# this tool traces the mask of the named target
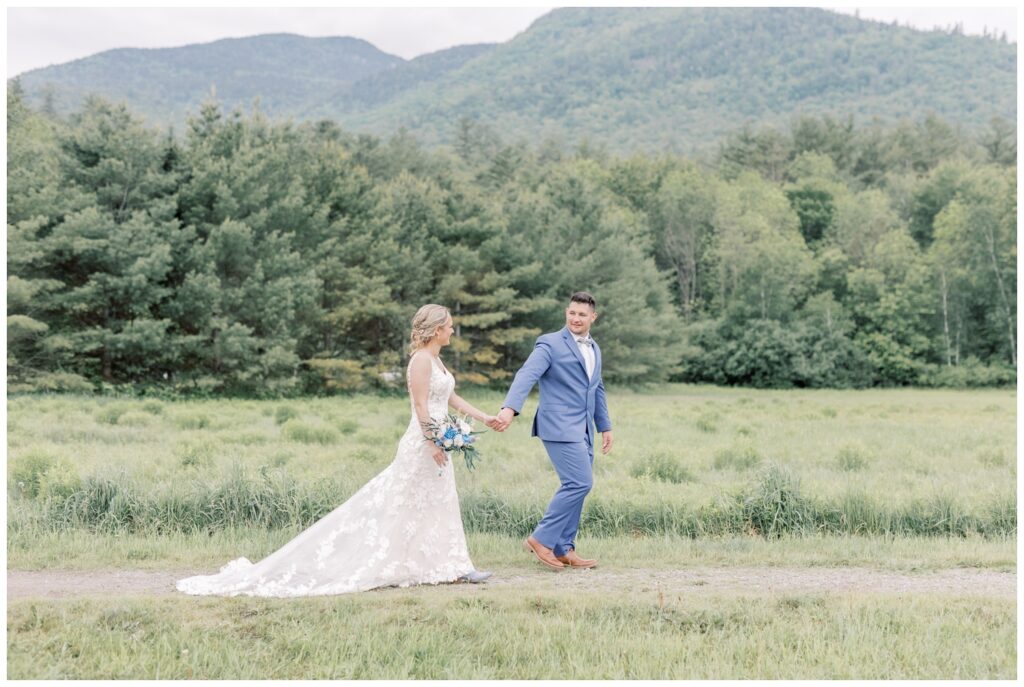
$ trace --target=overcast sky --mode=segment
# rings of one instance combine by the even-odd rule
[[[352,36],[367,40],[385,52],[408,58],[460,44],[507,41],[527,28],[535,19],[549,11],[550,7],[506,8],[389,8],[319,7],[296,9],[261,7],[234,8],[7,8],[7,78],[28,70],[66,62],[117,47],[171,47],[212,41],[222,38],[282,32],[311,36]],[[980,34],[984,27],[1006,32],[1010,41],[1017,41],[1017,13],[1011,8],[860,8],[862,19],[895,20],[923,29],[962,23],[967,34]],[[834,7],[838,11],[854,13],[854,7]]]

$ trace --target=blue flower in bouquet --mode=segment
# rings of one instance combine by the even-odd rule
[[[461,419],[454,415],[448,413],[443,420],[424,423],[424,428],[435,444],[447,452],[458,451],[462,452],[468,469],[474,469],[476,460],[480,458],[480,454],[474,445],[478,434],[483,432],[473,432],[468,419]],[[439,475],[444,473],[439,471]]]

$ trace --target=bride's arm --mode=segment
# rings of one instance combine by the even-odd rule
[[[493,418],[489,415],[478,409],[460,397],[453,391],[449,398],[449,406],[463,414],[486,423]]]
[[[421,430],[421,435],[424,441],[429,444],[431,456],[439,467],[443,467],[447,462],[447,456],[443,450],[435,444],[426,434],[427,430],[424,425],[430,422],[428,399],[431,368],[431,364],[426,355],[414,356],[409,366],[409,384],[414,408]]]
[[[410,362],[409,373],[409,381],[414,409],[421,428],[431,421],[428,406],[428,399],[431,369],[431,363],[426,355],[414,356]],[[425,428],[423,434],[424,438],[428,439]]]

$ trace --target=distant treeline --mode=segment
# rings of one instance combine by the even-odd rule
[[[120,385],[133,391],[269,396],[400,386],[407,346],[409,319],[419,305],[434,301],[451,307],[459,331],[446,357],[462,383],[503,386],[529,353],[538,334],[561,327],[568,295],[583,288],[596,294],[599,316],[593,332],[605,352],[605,382],[625,385],[676,380],[766,386],[1007,385],[1016,379],[1016,130],[997,118],[983,134],[966,135],[933,117],[888,128],[826,117],[795,118],[788,130],[745,128],[721,143],[717,156],[702,161],[666,156],[612,157],[599,146],[508,145],[492,129],[469,120],[454,121],[456,145],[428,151],[402,131],[389,139],[350,135],[330,121],[296,125],[205,106],[182,137],[148,129],[124,107],[93,98],[66,120],[27,108],[16,82],[8,88],[8,389],[104,389]]]

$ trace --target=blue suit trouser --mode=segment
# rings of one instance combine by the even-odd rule
[[[576,546],[574,542],[585,498],[593,486],[593,472],[594,450],[591,435],[587,431],[584,441],[574,442],[542,441],[561,482],[561,486],[553,497],[542,519],[533,532],[533,537],[544,546],[553,549],[554,555],[561,556]]]

